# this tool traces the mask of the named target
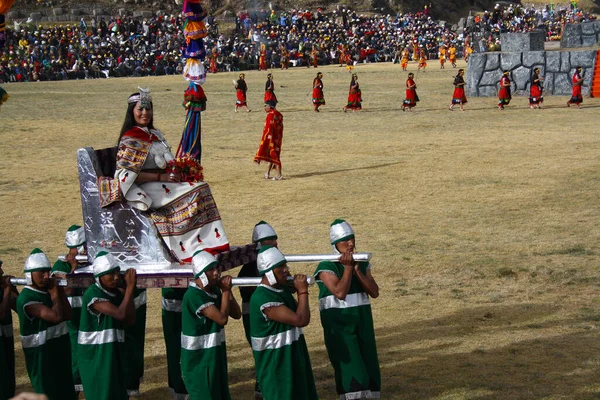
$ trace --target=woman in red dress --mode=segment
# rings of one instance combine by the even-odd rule
[[[412,108],[416,106],[416,104],[419,100],[416,90],[417,86],[414,80],[414,75],[412,72],[408,74],[408,78],[406,82],[406,92],[405,99],[402,106],[402,111],[406,111],[406,107],[412,112]]]
[[[274,85],[273,78],[272,74],[269,73],[267,76],[267,80],[265,86],[264,103],[270,102],[274,102],[276,104],[278,102],[274,92]]]
[[[571,99],[567,103],[568,108],[572,104],[576,104],[578,109],[583,101],[582,96],[582,88],[583,78],[581,75],[582,67],[578,66],[572,78],[572,95]]]
[[[540,72],[540,68],[535,68],[531,81],[530,86],[530,92],[529,103],[531,109],[537,108],[541,108],[541,104],[543,103],[543,79],[539,76]]]
[[[320,72],[318,72],[316,78],[314,78],[313,83],[312,100],[315,112],[319,112],[319,107],[326,104],[324,99],[323,88],[323,84],[322,80],[323,74]]]
[[[498,107],[500,110],[504,110],[504,106],[509,104],[512,98],[511,93],[511,84],[510,80],[508,76],[510,71],[504,70],[499,84],[500,88],[498,95],[499,99]]]
[[[265,102],[265,111],[267,115],[260,144],[254,159],[257,164],[268,161],[269,165],[265,174],[264,178],[268,180],[283,180],[282,170],[282,166],[280,158],[283,133],[283,117],[281,113],[276,110],[276,104],[272,101]],[[272,169],[279,172],[277,176],[272,178],[270,175]]]
[[[460,110],[464,111],[463,105],[467,103],[465,92],[464,69],[459,69],[457,75],[454,80],[454,87],[455,87],[451,104],[448,110],[452,111],[455,104],[460,104]]]
[[[259,66],[258,70],[267,70],[266,55],[266,49],[264,44],[261,44],[261,47],[259,59]]]
[[[354,112],[362,109],[362,94],[359,85],[358,81],[358,77],[356,73],[354,73],[351,80],[350,85],[347,105],[343,108],[345,113],[349,108]]]
[[[245,74],[240,72],[239,77],[235,85],[236,91],[236,99],[235,112],[238,113],[238,108],[245,107],[248,112],[252,111],[247,106],[246,94],[247,90],[247,85],[245,81]]]

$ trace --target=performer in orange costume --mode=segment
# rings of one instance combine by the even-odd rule
[[[454,68],[456,68],[456,60],[457,54],[456,56],[457,51],[456,46],[453,44],[452,43],[448,51],[449,53],[449,60]]]
[[[424,72],[427,65],[427,57],[424,49],[421,49],[420,52],[418,67],[418,69],[419,71],[422,67]]]
[[[265,111],[267,115],[260,144],[257,152],[254,158],[254,162],[258,164],[263,161],[268,162],[269,165],[264,177],[269,180],[283,180],[282,167],[280,159],[283,131],[283,117],[281,113],[275,109],[276,103],[268,100],[265,104]],[[271,178],[270,174],[272,169],[279,170],[278,176]]]
[[[446,49],[444,45],[441,45],[439,49],[439,53],[440,69],[445,69],[445,66],[444,66],[446,59]]]
[[[403,71],[406,71],[409,60],[409,51],[406,47],[402,52],[401,65]]]

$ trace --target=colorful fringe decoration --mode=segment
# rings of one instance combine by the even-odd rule
[[[207,17],[207,12],[200,4],[202,0],[185,0],[182,14],[184,21],[183,29],[186,45],[184,55],[187,59],[183,72],[183,77],[190,83],[184,94],[184,100],[183,105],[187,111],[186,120],[181,139],[176,155],[177,160],[189,158],[196,160],[201,172],[201,112],[205,110],[207,98],[201,86],[206,81],[206,72],[202,62],[206,56],[206,51],[203,38],[207,36],[207,29],[203,20]]]

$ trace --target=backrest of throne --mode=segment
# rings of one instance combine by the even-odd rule
[[[153,221],[145,214],[123,202],[114,203],[104,208],[100,207],[97,179],[102,176],[113,177],[115,171],[117,147],[97,150],[86,148],[79,149],[77,155],[83,216],[89,263],[93,261],[97,253],[104,250],[110,253],[121,263],[121,267],[135,266],[145,269],[161,269],[168,268],[171,264],[171,258],[169,252],[157,231]]]

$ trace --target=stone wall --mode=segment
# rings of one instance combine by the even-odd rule
[[[466,76],[467,92],[468,96],[496,96],[499,82],[503,70],[509,70],[513,91],[529,89],[529,83],[534,68],[539,67],[544,81],[545,93],[555,95],[570,95],[572,87],[571,80],[577,66],[583,67],[584,81],[582,91],[584,95],[588,95],[591,89],[596,53],[595,49],[585,51],[542,51],[520,52],[498,52],[474,53],[470,56]]]
[[[58,7],[52,8],[42,9],[36,12],[26,13],[14,10],[7,13],[6,17],[9,21],[27,18],[31,18],[32,22],[77,22],[83,17],[88,25],[93,16],[99,21],[102,17],[107,21],[111,18],[110,11],[100,8],[74,8],[70,9]],[[164,12],[160,10],[156,12],[144,10],[140,10],[132,11],[126,8],[120,8],[115,11],[119,16],[125,16],[129,15],[135,17],[151,18],[156,15],[164,15]]]
[[[600,21],[591,21],[578,24],[568,24],[566,25],[562,35],[560,44],[561,48],[568,48],[589,47],[596,46],[600,41]]]

